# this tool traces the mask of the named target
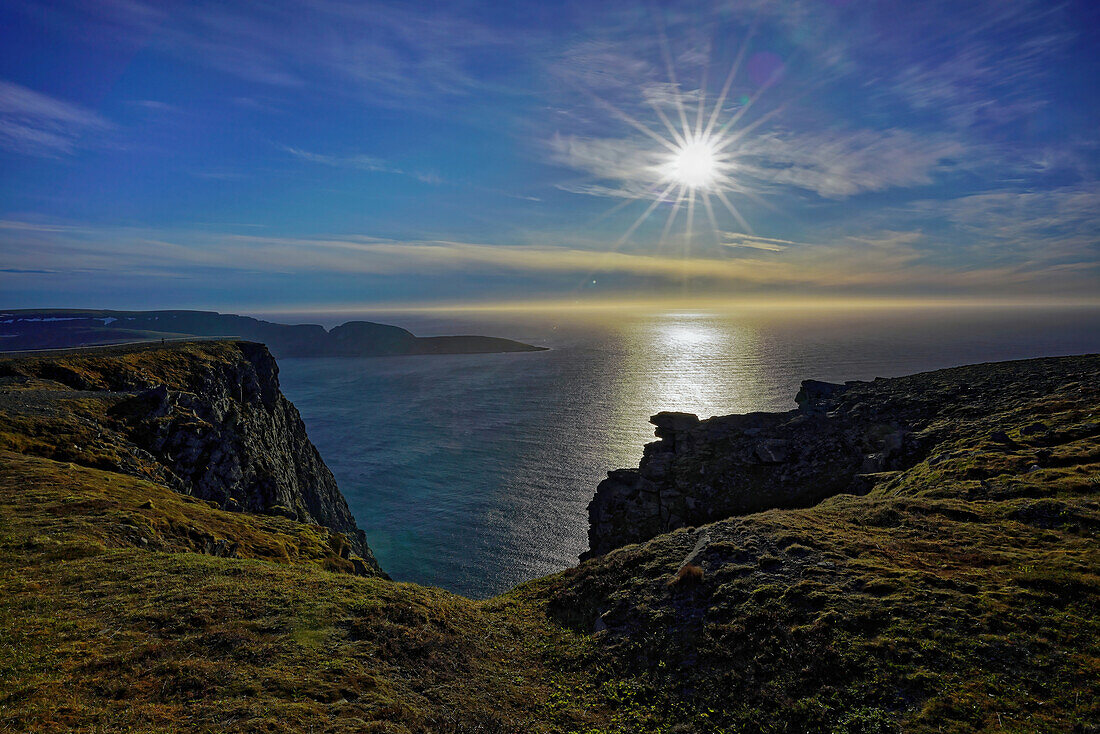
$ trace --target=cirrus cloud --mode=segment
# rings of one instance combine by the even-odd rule
[[[10,82],[0,80],[0,147],[19,153],[38,156],[55,157],[73,152],[82,138],[90,134],[101,133],[111,128],[111,123],[99,115],[78,105],[72,104]]]

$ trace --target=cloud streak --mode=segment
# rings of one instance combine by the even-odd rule
[[[965,145],[944,136],[921,135],[899,129],[864,130],[839,133],[788,134],[770,133],[746,139],[738,154],[738,167],[744,174],[764,183],[795,187],[829,199],[844,199],[864,193],[932,184],[935,173],[950,168],[950,161],[966,154]]]
[[[844,238],[828,244],[810,244],[735,234],[727,235],[727,247],[716,253],[684,256],[653,252],[625,252],[552,246],[524,246],[445,241],[402,242],[366,237],[294,238],[241,235],[178,234],[90,228],[61,228],[7,222],[6,227],[13,234],[7,252],[11,268],[24,272],[49,269],[66,262],[65,271],[86,273],[127,271],[145,277],[232,271],[289,275],[394,276],[453,279],[462,272],[512,283],[540,283],[559,278],[614,277],[632,289],[644,283],[678,285],[690,281],[698,296],[725,294],[747,288],[754,292],[791,293],[809,290],[895,293],[950,292],[1029,293],[1057,288],[1058,293],[1088,293],[1097,271],[1090,262],[1020,260],[991,266],[954,267],[930,257],[920,232],[880,232],[873,236]]]
[[[0,147],[18,153],[35,156],[56,157],[72,153],[84,137],[107,131],[112,127],[111,123],[99,115],[80,106],[68,103],[10,82],[0,80]]]
[[[733,232],[720,232],[719,243],[725,247],[734,248],[746,248],[774,252],[781,252],[791,246],[796,246],[800,244],[789,240],[778,239]]]
[[[167,7],[143,0],[106,0],[94,3],[65,0],[46,2],[30,0],[22,8],[33,18],[47,17],[70,26],[73,33],[90,42],[149,49],[251,83],[282,91],[316,91],[400,107],[421,104],[427,99],[438,100],[439,96],[461,98],[483,88],[485,83],[471,68],[485,50],[515,44],[514,37],[492,31],[481,23],[441,7],[374,3],[351,3],[340,0],[315,0],[306,6],[285,0],[261,3],[235,4],[200,0]]]
[[[303,161],[338,168],[348,168],[366,171],[386,173],[409,176],[425,184],[436,185],[444,183],[443,179],[438,175],[430,172],[414,171],[408,171],[391,165],[382,159],[366,155],[358,154],[339,156],[315,153],[288,146],[278,146],[283,150],[294,157]]]

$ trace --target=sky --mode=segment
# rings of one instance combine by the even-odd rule
[[[519,303],[578,304],[856,299],[1100,300],[1100,7],[1090,0],[894,0],[708,0],[704,2],[471,2],[156,2],[149,0],[0,0],[0,289],[5,307],[308,309]]]

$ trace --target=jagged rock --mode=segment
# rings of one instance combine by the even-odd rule
[[[766,439],[755,445],[754,453],[760,461],[768,464],[781,463],[786,461],[790,453],[790,442],[784,439]]]
[[[353,573],[362,576],[375,576],[386,580],[390,580],[390,576],[378,568],[376,563],[372,560],[369,562],[362,558],[356,556],[352,556],[348,559],[351,563],[353,568]]]
[[[656,426],[656,433],[659,437],[663,437],[663,434],[669,432],[674,433],[688,430],[698,425],[700,421],[696,414],[677,412],[662,412],[650,417],[650,422]]]
[[[218,539],[208,546],[207,554],[227,558],[238,558],[239,543],[225,539]]]
[[[871,474],[881,472],[885,470],[886,462],[886,454],[882,452],[878,452],[865,455],[860,470],[862,474]]]
[[[650,422],[656,426],[655,433],[657,437],[666,441],[668,446],[667,450],[674,453],[686,447],[686,434],[699,425],[700,421],[697,415],[688,413],[662,412],[650,417]]]
[[[800,408],[808,410],[819,406],[823,403],[847,391],[848,385],[835,384],[811,379],[802,381],[800,389],[795,399]]]
[[[311,521],[347,535],[354,551],[370,562],[374,559],[332,476],[309,439],[297,410],[279,390],[277,364],[263,345],[240,343],[241,358],[233,362],[210,365],[191,374],[183,390],[157,385],[116,406],[111,412],[125,423],[134,442],[162,460],[187,487],[189,494],[216,502],[219,506],[280,515],[294,520]]]
[[[646,446],[638,469],[610,472],[589,504],[589,548],[581,560],[688,525],[702,525],[728,517],[775,508],[806,507],[838,493],[864,494],[894,471],[910,468],[938,445],[937,426],[950,415],[973,420],[989,414],[978,396],[1000,395],[1006,380],[1019,380],[1018,390],[1035,392],[1048,377],[1012,362],[993,370],[978,366],[868,382],[829,383],[813,380],[803,381],[796,399],[797,411],[723,416],[700,421],[692,414],[664,412],[651,417],[658,440]],[[966,455],[972,448],[941,452],[929,459],[931,467]],[[1093,423],[1063,430],[1061,438],[1094,435],[1099,429]],[[1046,442],[1049,431],[1043,423],[1032,423],[1026,435],[1043,436],[1032,443]],[[993,431],[990,438],[1009,447],[1018,445],[1002,430]],[[1050,463],[1051,455],[1037,453],[1030,472]],[[1004,400],[1019,400],[1018,394]]]
[[[843,490],[862,466],[861,434],[817,416],[807,416],[794,411],[778,414],[758,413],[699,421],[693,414],[661,413],[651,419],[661,440],[647,446],[638,469],[610,472],[608,479],[599,485],[589,508],[589,551],[581,556],[582,560],[687,525],[703,524],[717,518],[774,507],[806,505]]]
[[[277,364],[265,345],[247,342],[212,342],[198,349],[132,349],[133,358],[125,362],[102,352],[66,357],[62,363],[46,357],[7,362],[2,369],[12,376],[51,378],[76,389],[102,391],[116,401],[106,413],[115,432],[131,444],[133,460],[125,461],[118,469],[160,482],[177,491],[211,502],[214,507],[256,513],[275,513],[291,519],[318,524],[345,535],[352,550],[377,570],[377,564],[332,474],[309,439],[299,413],[280,391]]]
[[[642,475],[648,479],[658,480],[664,478],[669,473],[674,458],[672,454],[663,452],[654,454],[644,464],[641,469]]]

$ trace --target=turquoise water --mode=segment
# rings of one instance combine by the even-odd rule
[[[637,465],[644,443],[653,440],[648,416],[662,410],[683,410],[706,416],[758,410],[791,410],[800,379],[869,379],[976,362],[1100,351],[1100,309],[971,310],[867,311],[622,314],[593,315],[538,313],[518,315],[331,314],[294,317],[294,321],[337,323],[349,318],[368,318],[405,327],[420,335],[478,333],[509,337],[553,348],[545,352],[489,355],[422,356],[367,359],[280,359],[283,390],[301,411],[311,437],[335,475],[382,566],[397,580],[433,585],[478,598],[497,594],[523,581],[571,566],[587,545],[586,505],[607,470]]]

